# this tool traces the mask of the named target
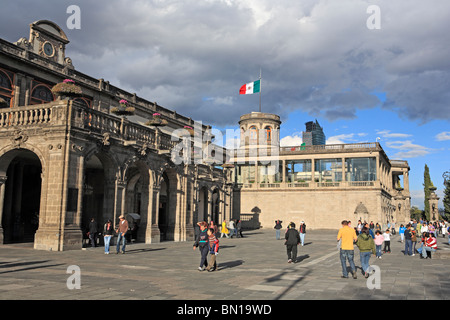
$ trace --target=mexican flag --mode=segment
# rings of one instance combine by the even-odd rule
[[[260,92],[261,86],[261,80],[258,80],[253,82],[245,84],[246,85],[241,86],[239,93],[240,94],[251,94]]]

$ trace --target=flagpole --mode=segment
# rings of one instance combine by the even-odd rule
[[[259,102],[259,111],[261,114],[261,81],[262,83],[261,78],[261,67],[260,69],[260,74],[259,78],[260,82],[260,93],[259,91],[260,95],[258,96],[260,96],[259,99],[260,97]]]

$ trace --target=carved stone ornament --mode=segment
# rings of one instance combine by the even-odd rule
[[[104,133],[103,135],[102,144],[105,146],[109,146],[110,144],[110,134],[108,133]]]
[[[28,136],[26,132],[21,129],[16,129],[13,135],[10,140],[11,140],[12,144],[16,146],[17,147],[19,147],[28,140],[29,137]]]

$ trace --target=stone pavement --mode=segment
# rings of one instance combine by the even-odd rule
[[[298,264],[288,264],[284,241],[275,239],[275,230],[263,229],[244,232],[244,238],[220,239],[219,268],[214,272],[198,272],[200,257],[199,250],[193,251],[191,241],[182,243],[166,242],[158,244],[134,244],[128,245],[126,254],[114,254],[105,255],[102,247],[75,251],[53,252],[33,250],[31,244],[0,245],[0,300],[126,300],[130,299],[145,300],[254,300],[294,300],[298,299],[321,300],[341,299],[346,300],[384,299],[397,300],[445,300],[450,298],[450,259],[420,259],[418,255],[411,257],[402,255],[403,248],[398,235],[392,237],[391,244],[392,253],[383,255],[381,261],[372,256],[370,263],[379,269],[378,276],[365,279],[358,270],[358,279],[343,279],[335,237],[338,231],[322,230],[309,231],[306,235],[306,246],[299,247]],[[72,265],[79,266],[81,289],[69,289],[66,282],[74,274],[67,268]],[[447,240],[440,236],[437,243],[441,250],[450,251]],[[359,252],[355,248],[355,264],[360,267]],[[368,283],[379,284],[379,288],[370,289]],[[77,283],[71,280],[70,284]]]

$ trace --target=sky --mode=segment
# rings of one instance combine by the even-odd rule
[[[423,175],[425,163],[430,169],[431,179],[438,190],[442,204],[443,172],[450,170],[450,1],[446,0],[338,0],[152,0],[69,1],[65,0],[18,0],[3,1],[0,13],[0,38],[13,42],[29,35],[29,23],[46,19],[56,23],[64,30],[70,41],[65,54],[71,58],[76,69],[95,78],[103,78],[118,87],[221,130],[236,128],[240,115],[259,110],[259,95],[238,95],[240,86],[258,79],[262,72],[261,111],[281,115],[281,136],[283,145],[299,145],[306,121],[317,120],[324,129],[328,143],[380,142],[389,158],[407,160],[410,166],[410,186],[413,205],[423,208]],[[72,4],[79,8],[79,14],[68,9]],[[74,21],[78,22],[79,28],[73,28]]]

